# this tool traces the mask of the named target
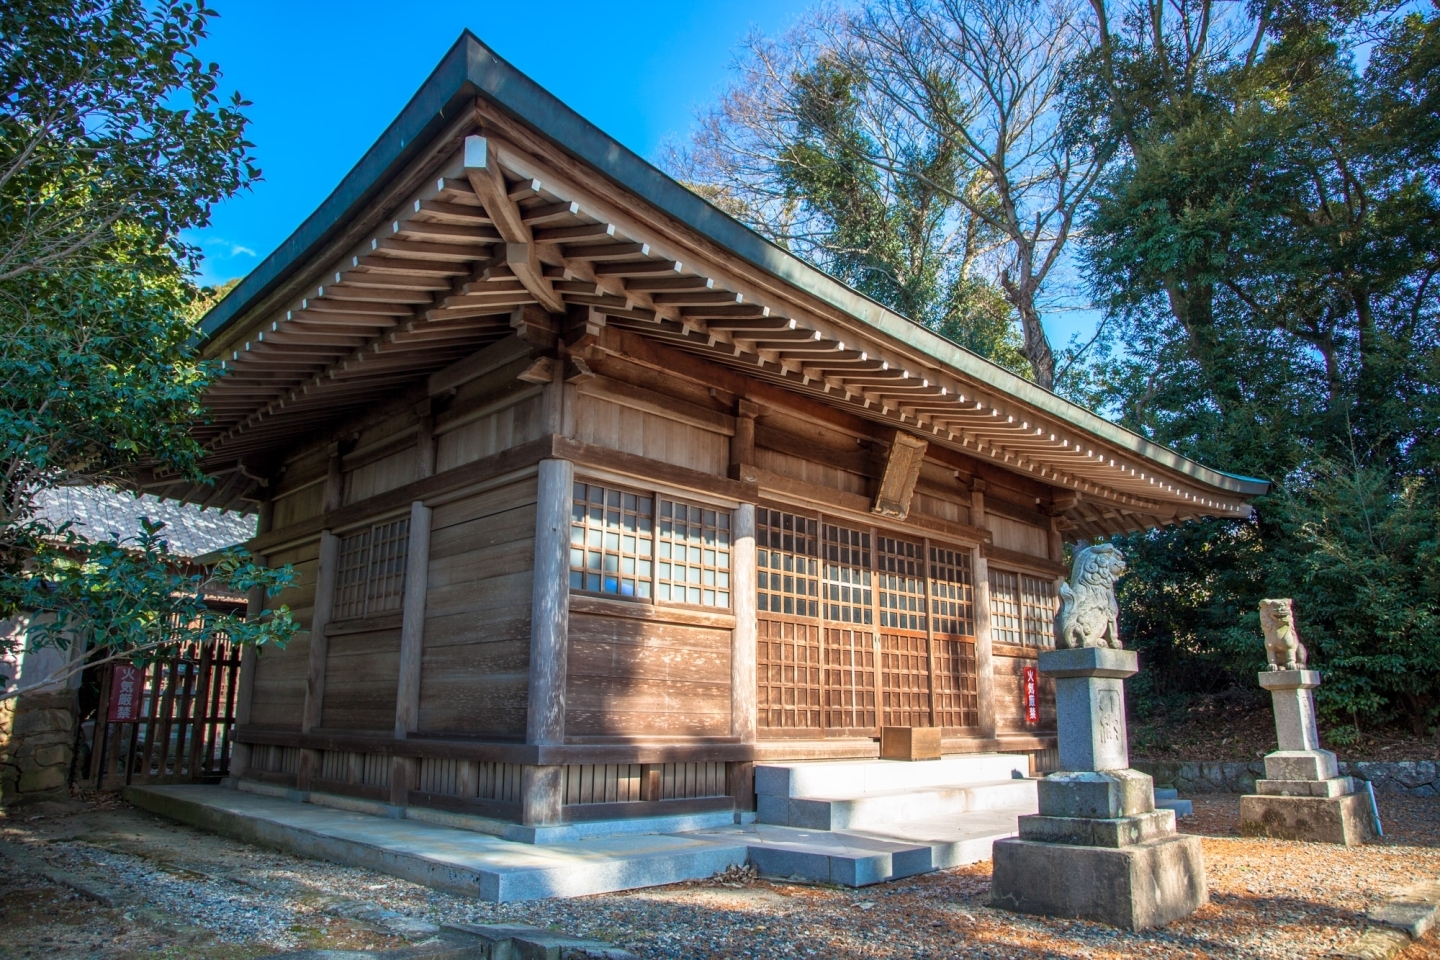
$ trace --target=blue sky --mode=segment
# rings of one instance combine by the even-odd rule
[[[653,161],[663,142],[687,137],[697,111],[712,102],[727,82],[731,65],[749,31],[780,34],[817,0],[683,0],[679,3],[535,0],[519,3],[465,2],[446,4],[248,0],[213,0],[219,14],[199,55],[221,64],[224,92],[239,90],[250,102],[250,137],[264,180],[215,209],[210,227],[186,235],[204,249],[203,282],[216,283],[247,274],[309,215],[383,132],[465,28],[574,109],[640,155]],[[1093,330],[1095,315],[1089,311],[1049,312],[1044,322],[1057,349],[1076,332]]]
[[[248,273],[313,211],[394,118],[467,26],[493,49],[592,122],[649,160],[668,137],[685,137],[696,111],[715,98],[744,37],[753,27],[774,34],[789,26],[812,0],[726,0],[722,2],[564,2],[541,0],[520,3],[270,2],[266,0],[214,0],[220,14],[199,54],[222,65],[225,90],[237,89],[252,102],[250,134],[264,181],[215,209],[211,226],[188,235],[206,252],[203,280],[217,282]]]

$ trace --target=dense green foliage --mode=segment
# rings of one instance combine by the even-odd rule
[[[1121,598],[1129,635],[1152,659],[1155,694],[1182,694],[1243,682],[1262,664],[1255,602],[1263,596],[1292,596],[1312,662],[1329,671],[1321,702],[1335,720],[1402,721],[1421,733],[1440,718],[1440,565],[1436,463],[1440,448],[1440,334],[1434,278],[1440,267],[1440,200],[1435,149],[1436,9],[1395,19],[1364,5],[1258,5],[1257,18],[1232,21],[1228,46],[1221,28],[1149,19],[1149,7],[1127,10],[1081,73],[1073,109],[1124,146],[1123,156],[1096,196],[1088,223],[1086,259],[1096,291],[1109,309],[1110,356],[1098,368],[1090,400],[1116,413],[1125,425],[1206,463],[1276,482],[1251,524],[1213,523],[1128,539],[1135,562]]]
[[[43,531],[30,542],[32,560],[24,574],[0,578],[0,602],[10,609],[45,612],[28,625],[28,642],[35,647],[52,646],[68,650],[73,643],[90,652],[90,666],[118,659],[140,663],[164,658],[180,644],[221,634],[236,644],[285,644],[299,628],[288,607],[282,604],[253,619],[206,603],[215,594],[244,595],[255,589],[273,595],[293,585],[296,576],[291,565],[273,569],[256,564],[244,549],[229,550],[205,573],[176,564],[160,524],[144,522],[137,537],[90,543],[67,528]],[[23,690],[8,686],[9,677],[0,677],[0,700]],[[40,679],[27,678],[26,687],[40,683]]]
[[[156,465],[200,480],[203,452],[186,431],[203,413],[198,400],[212,372],[193,353],[195,288],[191,282],[199,252],[181,240],[181,230],[206,225],[212,204],[238,191],[256,176],[245,135],[244,100],[218,98],[219,69],[193,54],[214,12],[190,0],[16,0],[0,5],[0,617],[21,611],[50,615],[70,633],[117,650],[134,648],[166,622],[212,627],[194,608],[200,585],[181,574],[162,537],[150,530],[137,541],[89,543],[65,529],[49,529],[35,517],[34,499],[41,490],[61,484],[118,482],[136,465]],[[215,573],[216,585],[277,589],[287,579],[232,558]],[[283,641],[293,629],[287,613],[244,627],[227,624],[237,637]],[[60,628],[35,627],[31,642],[54,642]]]
[[[1061,119],[1032,108],[1040,149],[1027,170],[1086,198],[1074,225],[1081,240],[1079,274],[1104,317],[1094,351],[1055,380],[1058,389],[1200,462],[1274,483],[1248,522],[1205,521],[1123,539],[1132,568],[1121,589],[1122,631],[1147,664],[1133,687],[1142,710],[1252,682],[1264,662],[1256,604],[1262,597],[1292,597],[1312,662],[1328,673],[1320,701],[1333,726],[1400,722],[1422,734],[1440,722],[1440,102],[1440,4],[1359,0],[1191,0],[1016,4],[1008,0],[865,0],[853,14],[817,17],[818,28],[778,43],[756,42],[748,65],[699,138],[702,180],[734,201],[733,211],[775,236],[819,218],[824,266],[913,317],[979,309],[986,322],[956,326],[1013,348],[1017,301],[995,298],[1005,273],[957,298],[934,280],[955,249],[935,243],[947,202],[990,231],[972,234],[977,252],[1024,245],[963,199],[1000,197],[1016,140],[997,134],[1022,114],[987,110],[985,99],[1015,77],[1062,77]],[[1099,183],[1054,177],[1041,160],[1101,162]],[[973,150],[991,136],[1011,154]],[[1054,43],[1055,23],[1074,31],[1063,46]],[[1064,57],[1039,63],[1033,51]]]

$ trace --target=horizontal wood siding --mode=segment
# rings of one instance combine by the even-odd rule
[[[289,550],[276,552],[268,556],[268,562],[275,567],[293,563],[296,575],[296,585],[266,602],[270,606],[288,605],[303,630],[283,648],[268,646],[260,649],[257,659],[251,711],[251,722],[254,726],[298,730],[301,724],[304,703],[310,643],[309,629],[314,606],[315,580],[318,564],[318,540]]]
[[[612,402],[592,395],[576,394],[571,387],[567,392],[567,401],[575,404],[575,438],[581,441],[669,463],[710,474],[722,475],[727,472],[729,459],[729,438],[724,435]]]
[[[1038,659],[1031,657],[1016,657],[997,654],[993,659],[995,680],[994,687],[996,729],[1001,732],[1032,732],[1041,731],[1054,732],[1056,728],[1054,681],[1042,675],[1039,679],[1039,704],[1040,720],[1038,724],[1026,724],[1024,720],[1023,667],[1037,665]]]
[[[566,704],[566,735],[581,737],[697,736],[720,737],[730,734],[730,676],[731,630],[711,627],[665,623],[571,611]]]
[[[400,629],[394,627],[359,633],[347,633],[329,636],[321,727],[337,730],[394,731],[396,695],[399,673]]]
[[[435,508],[433,513],[420,694],[419,729],[427,734],[522,738],[526,727],[535,517],[536,481],[531,478]]]
[[[540,396],[532,396],[471,421],[441,434],[438,438],[436,470],[444,471],[536,439],[545,433]]]
[[[282,529],[288,526],[319,515],[323,511],[324,483],[318,482],[301,488],[292,493],[278,495],[273,502],[274,510],[271,529]]]
[[[788,477],[858,495],[867,495],[868,483],[866,476],[809,459],[757,446],[755,453],[755,465],[762,469]]]
[[[417,479],[417,455],[412,447],[407,446],[394,453],[359,467],[347,473],[345,482],[344,503],[350,504],[404,485]]]
[[[1035,556],[1049,558],[1049,536],[1048,531],[1008,518],[987,514],[986,525],[992,532],[994,546]]]

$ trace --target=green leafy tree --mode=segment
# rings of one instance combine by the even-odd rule
[[[1098,295],[1109,307],[1110,354],[1093,379],[1094,397],[1139,432],[1206,462],[1277,481],[1250,523],[1211,524],[1131,538],[1130,550],[1142,559],[1128,585],[1127,616],[1174,689],[1242,681],[1259,660],[1254,604],[1262,596],[1294,596],[1317,663],[1331,672],[1321,702],[1333,715],[1376,721],[1400,719],[1423,731],[1440,710],[1440,683],[1433,666],[1440,642],[1431,629],[1437,600],[1402,573],[1426,571],[1435,522],[1440,336],[1433,277],[1440,267],[1433,100],[1435,8],[1398,17],[1366,4],[1261,4],[1225,9],[1203,0],[1110,7],[1096,0],[1099,36],[1069,103],[1079,126],[1106,129],[1124,148],[1093,201],[1086,225],[1086,264]],[[1373,44],[1365,69],[1358,68],[1360,44]]]
[[[23,573],[0,580],[0,602],[10,609],[33,612],[27,632],[31,646],[86,650],[86,657],[74,657],[54,673],[17,688],[9,685],[10,678],[0,678],[0,701],[21,695],[29,689],[59,682],[85,668],[121,660],[142,663],[165,658],[185,642],[222,635],[235,644],[285,644],[299,627],[287,605],[280,605],[252,618],[210,605],[215,594],[243,595],[256,591],[272,597],[293,585],[296,576],[290,564],[274,570],[255,563],[244,549],[228,550],[204,572],[178,565],[163,534],[163,524],[144,520],[136,537],[94,542],[83,539],[65,524],[58,531],[41,529],[29,544],[31,560]]]
[[[706,117],[689,150],[672,152],[668,165],[696,191],[763,234],[897,312],[1022,375],[1033,375],[1017,326],[1017,316],[996,279],[996,257],[1005,240],[993,225],[974,215],[971,206],[993,212],[997,202],[985,179],[949,141],[880,102],[862,64],[842,51],[852,25],[823,12],[778,42],[754,36],[741,79]],[[904,155],[908,167],[903,174],[875,162],[874,157]]]
[[[181,239],[182,230],[206,225],[213,204],[243,188],[258,175],[252,164],[241,97],[219,97],[220,68],[194,55],[215,12],[192,0],[15,0],[0,6],[0,615],[32,614],[31,644],[86,641],[96,658],[158,650],[180,630],[222,630],[245,642],[284,641],[294,629],[284,613],[243,626],[205,613],[197,605],[204,591],[153,528],[136,540],[87,541],[65,528],[51,529],[35,518],[35,496],[48,487],[63,484],[121,484],[136,465],[159,465],[201,480],[204,452],[187,430],[204,415],[199,398],[213,371],[193,354],[198,250]],[[290,575],[266,572],[242,559],[226,558],[207,579],[231,589],[278,589]]]

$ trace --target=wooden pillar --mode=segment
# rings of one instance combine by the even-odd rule
[[[432,401],[428,399],[414,409],[417,416],[416,457],[417,466],[416,479],[424,479],[433,475],[435,471],[437,450],[437,439],[434,433],[434,420],[431,410]]]
[[[325,481],[322,508],[324,512],[333,511],[343,505],[343,467],[339,444],[333,442],[330,446],[327,476]]]
[[[757,600],[756,573],[756,507],[746,502],[738,506],[732,517],[731,569],[731,595],[735,624],[732,634],[731,706],[731,735],[741,743],[754,743],[756,738],[757,683],[756,672],[757,642],[756,604]]]
[[[301,733],[309,733],[312,729],[321,725],[328,652],[327,630],[332,616],[340,539],[328,530],[321,531],[316,577],[316,590],[312,613],[305,696],[301,725]],[[311,779],[319,768],[322,759],[318,750],[302,749],[297,787],[303,790],[309,789]]]
[[[250,644],[240,650],[240,664],[236,685],[234,724],[236,730],[250,724],[255,676],[258,663],[258,650]],[[251,747],[236,740],[232,731],[232,744],[228,775],[232,778],[244,777],[250,764]],[[256,532],[257,536],[268,533],[273,525],[273,501],[268,494],[260,506]],[[256,588],[251,590],[247,598],[246,618],[259,617],[265,608],[264,589]],[[268,559],[263,556],[254,556],[251,560],[260,565],[265,565]]]
[[[574,480],[574,464],[568,460],[541,460],[538,471],[527,720],[527,744],[556,745],[564,743],[565,705],[568,648],[569,532]],[[526,767],[522,780],[522,822],[531,825],[558,823],[563,799],[564,767],[530,767]]]
[[[974,572],[974,606],[978,712],[981,737],[989,739],[996,735],[994,667],[992,646],[988,564],[977,546],[972,552],[972,565]]]
[[[251,723],[252,704],[256,670],[258,666],[258,649],[251,644],[241,647],[234,713],[234,726],[237,731]],[[250,767],[251,747],[234,739],[232,732],[232,746],[228,774],[230,778],[242,778]],[[265,597],[263,588],[257,587],[248,592],[246,618],[260,617],[265,607]],[[253,556],[253,561],[263,566],[268,560],[262,556]],[[258,530],[257,535],[266,530]]]
[[[539,826],[560,824],[564,797],[564,778],[565,768],[561,766],[538,766],[532,765],[523,767],[521,790],[521,823],[527,826]]]
[[[432,510],[419,500],[412,502],[403,597],[399,671],[396,700],[395,737],[402,740],[418,729],[419,703]],[[391,789],[391,802],[398,805],[407,804],[409,791],[416,781],[418,762],[413,756],[392,756]]]
[[[537,500],[527,723],[527,744],[560,744],[564,742],[565,696],[568,620],[570,515],[573,496],[574,466],[570,461],[546,459],[539,462]]]
[[[755,439],[755,419],[760,411],[758,405],[751,401],[743,398],[737,402],[735,432],[730,444],[730,465],[736,466],[754,463]]]

